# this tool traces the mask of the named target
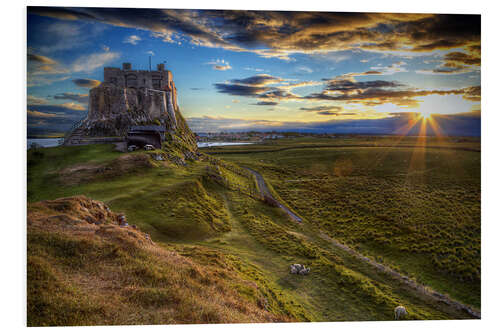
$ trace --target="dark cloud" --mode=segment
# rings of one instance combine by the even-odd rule
[[[101,82],[99,80],[89,79],[75,79],[74,78],[73,83],[80,87],[91,88],[97,87]]]
[[[461,52],[452,52],[445,55],[444,59],[446,63],[445,64],[446,67],[451,67],[456,66],[462,64],[480,66],[481,62],[481,60],[480,56],[472,55]]]
[[[56,61],[50,58],[32,53],[28,52],[27,55],[27,60],[30,61],[37,62],[43,64],[49,65],[53,65],[57,63]]]
[[[319,93],[314,93],[304,97],[305,99],[329,101],[342,101],[348,103],[359,103],[368,106],[374,106],[389,103],[405,107],[415,107],[419,105],[418,102],[414,98],[416,97],[434,94],[446,95],[447,94],[461,94],[457,90],[447,91],[443,91],[435,90],[431,91],[423,90],[419,91],[409,90],[392,90],[373,88],[362,90],[349,94],[330,94],[326,91]]]
[[[324,111],[332,111],[339,112],[343,110],[343,108],[339,106],[335,106],[321,105],[323,106],[307,107],[301,107],[300,110],[311,112]]]
[[[320,112],[316,112],[316,114],[321,115],[333,116],[337,116],[341,114],[340,113],[332,111],[318,111]]]
[[[322,106],[308,107],[301,107],[300,110],[310,112],[314,112],[319,115],[334,116],[349,116],[358,115],[358,113],[352,112],[343,112],[344,108],[340,106],[320,105]]]
[[[217,90],[217,92],[237,96],[243,96],[256,97],[268,90],[268,88],[264,87],[254,86],[235,84],[219,83],[213,84]]]
[[[353,91],[357,91],[374,88],[391,88],[400,87],[404,85],[394,81],[387,81],[379,80],[358,82],[353,80],[345,79],[336,79],[329,81],[325,89],[327,91],[349,92]]]
[[[242,79],[234,79],[229,82],[231,82],[235,84],[239,84],[253,86],[265,86],[270,84],[279,83],[283,81],[284,81],[284,79],[266,74],[261,74],[253,76]]]
[[[273,87],[269,85],[286,81],[284,79],[266,74],[257,75],[241,79],[233,79],[228,82],[230,83],[218,83],[214,84],[218,92],[231,95],[240,96],[254,97],[262,99],[292,99],[299,97],[288,90],[298,87],[297,84],[277,87]],[[308,81],[304,83],[310,84]]]
[[[285,89],[275,88],[271,88],[267,91],[263,93],[262,93],[258,96],[259,98],[274,99],[282,100],[289,99],[289,100],[296,99],[300,99],[301,97],[297,95],[292,93]]]
[[[60,135],[69,130],[72,125],[86,114],[81,110],[73,108],[73,104],[65,104],[59,105],[27,105],[27,119],[28,137],[31,137],[39,135],[54,134]]]
[[[475,86],[471,87],[465,88],[463,90],[463,98],[467,100],[474,101],[481,101],[481,86]]]
[[[278,102],[270,101],[262,101],[258,102],[252,105],[267,106],[273,106],[278,105]]]
[[[87,104],[88,102],[88,94],[68,93],[62,93],[53,96],[54,99],[65,100],[72,100],[80,103]]]
[[[431,70],[421,70],[416,72],[427,74],[459,74],[466,73],[479,70],[481,65],[480,46],[474,45],[469,48],[472,52],[468,54],[461,52],[453,52],[449,53],[444,56],[443,61],[439,66]]]
[[[317,12],[190,10],[173,10],[130,8],[76,8],[28,7],[28,13],[59,18],[66,20],[80,20],[95,21],[116,26],[136,28],[151,31],[153,35],[169,42],[187,37],[192,44],[210,47],[220,47],[235,51],[250,51],[265,57],[278,57],[287,59],[290,53],[297,52],[336,51],[358,49],[385,51],[419,52],[462,47],[467,49],[473,45],[480,45],[480,15],[451,15],[364,13]]]
[[[365,75],[380,75],[384,74],[380,71],[372,70],[368,71],[366,71],[360,74]]]
[[[254,79],[261,76],[257,76],[244,79],[234,79],[229,82],[233,83],[218,83],[214,84],[218,92],[231,95],[257,98],[275,102],[275,100],[306,100],[329,101],[336,101],[348,103],[358,103],[367,106],[374,106],[389,103],[403,107],[418,107],[419,101],[415,98],[431,95],[463,95],[464,99],[475,101],[480,100],[480,87],[473,87],[449,90],[418,90],[407,86],[399,82],[395,81],[376,80],[368,81],[357,81],[352,78],[346,78],[322,79],[327,82],[324,90],[319,93],[314,93],[304,96],[300,96],[290,92],[287,85],[274,87],[265,86],[262,82],[267,82]],[[269,80],[276,79],[275,77],[269,76],[264,76]],[[315,110],[318,111],[325,111],[327,110]],[[331,110],[327,111],[335,112]]]

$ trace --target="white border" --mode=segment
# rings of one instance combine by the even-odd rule
[[[6,72],[2,81],[1,99],[2,171],[1,229],[0,239],[2,259],[1,272],[2,292],[0,313],[2,320],[0,324],[6,333],[14,329],[25,329],[25,272],[26,162],[25,142],[26,138],[26,74],[26,5],[63,6],[73,6],[175,8],[298,10],[369,12],[466,13],[482,14],[482,220],[482,279],[483,283],[482,320],[468,321],[376,322],[273,324],[138,326],[76,328],[48,328],[43,331],[61,330],[124,331],[146,330],[151,331],[196,332],[248,332],[255,330],[319,331],[360,332],[372,331],[396,332],[429,332],[450,329],[454,332],[493,331],[498,324],[495,316],[499,309],[498,300],[500,295],[498,286],[499,268],[497,257],[499,240],[499,222],[497,216],[499,178],[498,174],[500,121],[498,99],[500,86],[495,82],[499,78],[498,63],[498,35],[500,18],[497,3],[488,1],[461,2],[454,0],[422,0],[409,2],[400,0],[360,1],[352,0],[341,2],[314,0],[293,3],[289,0],[272,1],[260,0],[241,2],[212,0],[208,2],[187,0],[177,1],[148,0],[144,1],[76,0],[54,1],[3,2],[2,21],[2,64]]]

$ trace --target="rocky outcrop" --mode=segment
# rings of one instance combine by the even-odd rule
[[[103,83],[97,87],[90,90],[89,99],[89,110],[88,115],[80,127],[87,136],[125,136],[130,126],[150,124],[164,125],[169,132],[175,131],[178,126],[178,107],[173,101],[177,99],[172,95],[176,92],[163,91],[146,88],[131,88],[121,87],[108,83]]]

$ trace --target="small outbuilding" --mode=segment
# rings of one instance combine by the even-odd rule
[[[161,144],[165,139],[165,133],[166,129],[164,126],[154,125],[144,125],[140,126],[131,126],[127,134],[126,140],[127,142],[127,146],[135,145],[141,148],[147,145],[152,145],[157,149],[161,149]]]

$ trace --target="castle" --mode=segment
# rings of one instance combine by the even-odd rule
[[[122,68],[104,67],[104,79],[102,83],[89,91],[88,113],[86,117],[74,125],[67,134],[64,141],[65,145],[85,144],[108,141],[119,141],[134,135],[145,136],[144,131],[160,133],[160,142],[155,141],[155,146],[159,146],[164,139],[164,132],[172,133],[178,130],[180,126],[190,132],[184,120],[180,114],[177,102],[177,92],[171,71],[165,69],[165,64],[158,64],[156,70],[134,70],[130,63],[123,63]],[[144,127],[139,129],[139,125]]]
[[[166,91],[172,93],[173,105],[177,105],[177,93],[171,72],[165,69],[165,64],[157,64],[157,71],[139,70],[133,70],[130,63],[123,63],[122,68],[110,67],[104,67],[104,83],[112,84],[118,87],[129,88],[146,88],[152,90]]]

